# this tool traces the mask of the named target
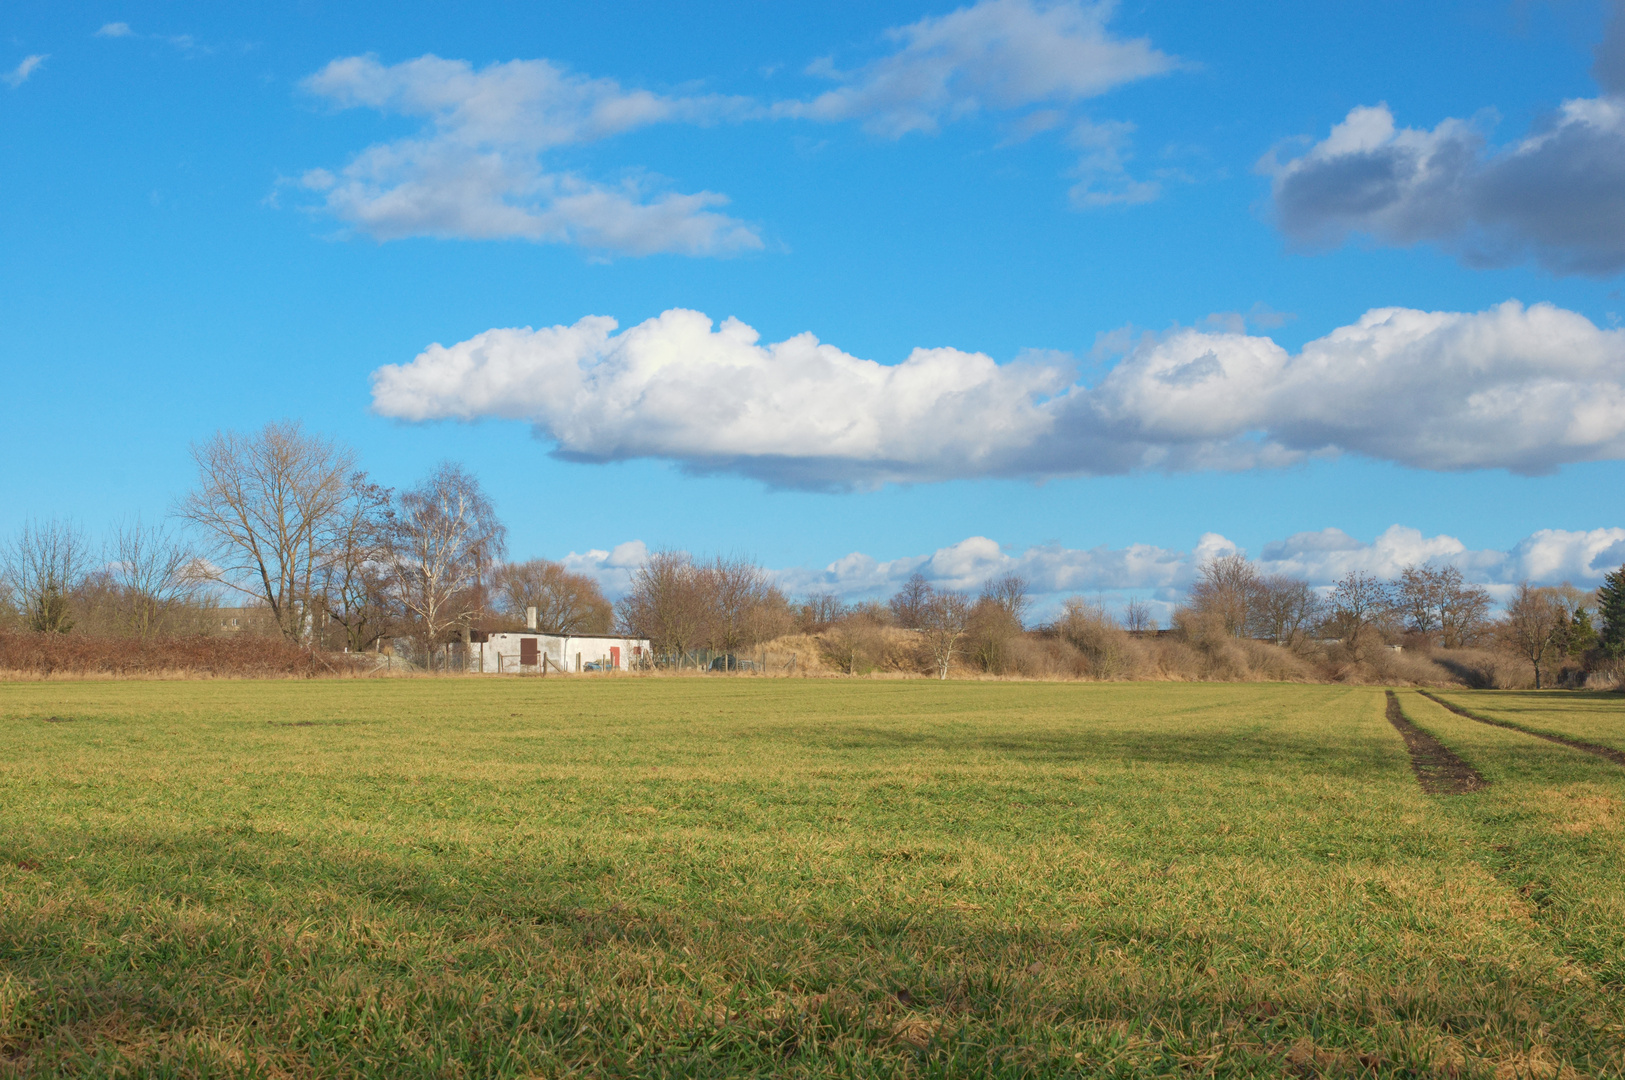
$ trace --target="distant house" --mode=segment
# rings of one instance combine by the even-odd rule
[[[460,647],[466,651],[466,671],[491,674],[604,671],[629,671],[651,656],[648,639],[606,635],[565,635],[526,631],[470,634],[471,640]]]
[[[214,609],[214,632],[221,634],[238,634],[273,635],[281,632],[268,608],[260,606],[220,607]]]

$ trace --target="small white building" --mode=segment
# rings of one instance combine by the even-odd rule
[[[557,635],[528,630],[488,634],[462,647],[468,650],[468,671],[476,673],[511,674],[579,673],[589,671],[629,671],[651,655],[648,639],[603,635]]]

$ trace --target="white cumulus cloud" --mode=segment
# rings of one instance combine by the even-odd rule
[[[381,240],[419,236],[559,242],[633,256],[667,251],[693,255],[720,255],[762,247],[755,228],[717,211],[728,200],[718,193],[653,192],[637,181],[608,185],[546,166],[547,151],[600,140],[656,123],[705,123],[739,113],[748,103],[716,96],[671,97],[573,73],[546,60],[517,60],[476,69],[466,61],[427,56],[389,66],[369,55],[336,59],[302,83],[305,90],[339,108],[362,108],[422,119],[426,125],[415,136],[370,146],[339,170],[312,169],[303,177],[303,186],[323,193],[328,211],[360,230]]]
[[[565,459],[596,462],[661,457],[696,471],[729,471],[788,487],[831,488],[992,476],[1027,477],[1269,467],[1345,452],[1424,469],[1500,468],[1537,474],[1571,462],[1625,457],[1625,331],[1603,330],[1570,310],[1509,302],[1476,314],[1379,308],[1292,353],[1269,338],[1234,330],[1184,329],[1145,338],[1093,385],[1083,384],[1065,357],[1039,353],[1001,365],[983,353],[920,347],[896,365],[858,358],[807,333],[766,345],[748,325],[730,317],[717,327],[702,313],[675,309],[620,332],[614,319],[592,315],[568,326],[491,330],[449,347],[433,345],[407,364],[383,366],[373,373],[373,407],[379,414],[409,420],[504,418],[525,421]]]
[[[134,32],[127,22],[109,22],[102,25],[93,36],[111,38],[116,38],[134,36]]]
[[[1610,275],[1625,269],[1625,95],[1568,100],[1532,134],[1511,146],[1492,147],[1475,124],[1449,118],[1430,130],[1398,127],[1386,104],[1356,108],[1305,154],[1283,163],[1268,157],[1260,166],[1273,174],[1273,204],[1280,227],[1295,240],[1312,245],[1337,244],[1353,232],[1400,247],[1429,241],[1457,254],[1470,265],[1499,265],[1532,258],[1553,272]]]

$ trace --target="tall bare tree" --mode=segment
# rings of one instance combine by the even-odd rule
[[[633,573],[630,589],[620,604],[621,622],[633,635],[648,638],[656,653],[672,656],[680,667],[688,653],[702,643],[709,633],[710,610],[699,568],[686,552],[664,550],[653,553],[644,565]]]
[[[1132,599],[1125,605],[1122,623],[1125,629],[1134,633],[1146,633],[1156,629],[1156,621],[1146,600],[1137,597]]]
[[[66,633],[75,626],[69,598],[83,579],[93,558],[92,549],[82,532],[68,520],[27,521],[3,551],[4,571],[0,573],[10,593],[9,600],[29,630],[46,633]]]
[[[361,652],[379,643],[397,620],[392,585],[392,561],[395,527],[392,491],[371,482],[363,472],[350,475],[348,496],[334,518],[328,554],[318,573],[318,593],[325,615],[342,629],[346,652]]]
[[[1392,587],[1394,603],[1402,614],[1411,631],[1432,639],[1440,631],[1439,615],[1443,602],[1444,581],[1441,568],[1433,565],[1413,565],[1406,565]]]
[[[1025,628],[1027,616],[1031,608],[1030,584],[1027,579],[1016,573],[1008,573],[988,580],[983,587],[980,599],[989,601],[1001,608],[1018,627]]]
[[[782,632],[789,609],[784,595],[764,568],[752,560],[741,557],[724,558],[719,556],[702,569],[701,578],[706,590],[712,615],[709,621],[711,648],[729,655]]]
[[[143,640],[180,629],[179,618],[185,614],[197,615],[196,602],[200,586],[201,566],[194,551],[162,525],[145,525],[139,517],[118,527],[113,536],[109,577],[117,592],[116,612],[123,631]]]
[[[958,592],[933,590],[924,607],[920,628],[940,679],[946,679],[957,647],[967,628],[971,606],[967,597]]]
[[[847,613],[847,607],[836,594],[829,592],[810,593],[797,608],[797,615],[803,631],[809,633],[815,633],[837,622]]]
[[[1411,565],[1404,568],[1392,587],[1393,602],[1410,629],[1449,648],[1469,644],[1481,633],[1486,621],[1491,600],[1483,588],[1467,584],[1460,569],[1453,566]]]
[[[1458,648],[1472,645],[1484,634],[1488,626],[1491,597],[1484,588],[1466,583],[1460,570],[1454,567],[1444,567],[1439,578],[1439,605],[1437,615],[1442,645],[1446,648]]]
[[[1228,633],[1238,637],[1246,634],[1259,580],[1257,571],[1244,555],[1230,554],[1209,559],[1200,566],[1198,579],[1190,591],[1190,606],[1200,616],[1218,621]]]
[[[1256,636],[1268,639],[1282,645],[1291,645],[1304,635],[1319,619],[1322,604],[1319,596],[1307,582],[1284,575],[1272,575],[1259,579],[1253,593],[1252,623]]]
[[[614,609],[595,580],[587,575],[570,571],[561,563],[543,559],[503,565],[494,574],[495,591],[506,613],[512,618],[522,619],[530,608],[536,609],[539,628],[547,632],[565,634],[600,634],[609,632],[614,618]]]
[[[927,611],[935,592],[927,578],[920,572],[916,572],[908,578],[900,589],[889,601],[889,606],[898,625],[907,629],[923,629]]]
[[[1332,619],[1339,635],[1344,641],[1357,646],[1367,630],[1379,626],[1392,610],[1391,594],[1385,581],[1363,571],[1351,571],[1336,582],[1331,599]]]
[[[203,572],[207,579],[265,604],[284,637],[302,642],[312,630],[319,580],[333,554],[338,532],[353,492],[354,452],[333,441],[306,432],[298,422],[279,422],[254,433],[221,432],[191,450],[199,471],[197,485],[179,504],[176,514],[197,527],[208,543],[204,553],[212,565]]]
[[[484,611],[491,570],[504,552],[506,531],[475,478],[456,463],[443,462],[422,483],[400,494],[394,522],[391,564],[397,598],[414,619],[427,655],[445,640],[449,631]]]
[[[1568,609],[1561,594],[1554,589],[1532,587],[1525,581],[1519,585],[1517,594],[1508,606],[1500,630],[1501,638],[1519,655],[1533,665],[1536,690],[1542,686],[1542,668],[1562,651],[1563,638],[1569,627]]]

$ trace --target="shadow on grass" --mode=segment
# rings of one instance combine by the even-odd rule
[[[1396,766],[1393,748],[1380,739],[1342,738],[1328,731],[1291,734],[1260,728],[1241,729],[1218,735],[1197,735],[1166,732],[1091,731],[985,735],[910,731],[872,727],[843,729],[839,738],[803,737],[807,743],[846,750],[931,751],[948,757],[998,755],[1036,764],[1085,763],[1119,764],[1125,761],[1174,766],[1250,768],[1291,763],[1308,773],[1367,774],[1373,769]]]

